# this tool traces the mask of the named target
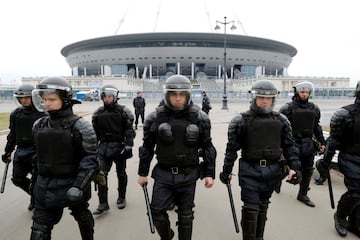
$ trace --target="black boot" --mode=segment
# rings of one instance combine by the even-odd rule
[[[94,215],[98,215],[104,213],[104,212],[109,210],[110,209],[108,203],[108,189],[107,184],[104,186],[99,185],[98,188],[98,193],[99,201],[100,203],[98,207],[93,213]]]
[[[343,236],[343,237],[347,236],[347,233],[348,223],[346,219],[342,219],[338,217],[337,213],[335,211],[334,216],[335,228],[339,235]]]
[[[267,214],[268,204],[266,203],[260,205],[260,210],[258,216],[257,222],[256,235],[256,240],[261,240],[265,239],[263,237],[265,228],[265,224],[267,219]]]
[[[122,175],[119,175],[118,178],[118,195],[117,204],[119,209],[122,209],[126,207],[126,191],[128,179],[126,173]]]
[[[258,219],[258,215],[259,211],[257,210],[249,209],[247,208],[243,208],[242,211],[242,218],[241,223],[243,236],[243,240],[256,240],[257,225]]]
[[[168,218],[168,214],[164,215],[153,214],[154,225],[157,231],[161,238],[161,240],[171,240],[174,236],[174,232],[170,227],[170,222]]]
[[[176,210],[178,214],[178,223],[177,221],[178,229],[178,239],[181,240],[191,240],[192,236],[192,232],[193,220],[194,218],[192,208],[179,206],[180,207]]]
[[[307,172],[303,172],[302,180],[301,181],[299,191],[296,199],[302,202],[306,205],[310,207],[315,207],[315,205],[310,199],[307,195],[309,188],[310,183],[313,170]]]
[[[28,210],[31,211],[34,209],[35,205],[34,206],[34,201],[33,196],[31,196],[29,205],[28,206]]]
[[[32,229],[31,234],[30,240],[51,240],[51,232],[53,227],[48,225],[40,224],[33,222],[33,224],[31,228]]]
[[[93,234],[94,236],[94,220],[91,212],[87,209],[75,214],[77,213],[72,213],[72,214],[77,222],[79,227],[82,240],[92,240],[94,239]]]

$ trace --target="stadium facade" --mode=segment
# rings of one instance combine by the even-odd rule
[[[204,78],[222,78],[224,71],[224,34],[211,33],[173,32],[163,33],[155,32],[153,33],[146,33],[119,35],[104,37],[76,42],[64,47],[61,51],[72,71],[72,76],[129,76],[137,78],[165,78],[172,74],[179,74],[188,75],[191,79]],[[264,75],[287,76],[287,68],[298,51],[292,46],[278,41],[242,35],[226,34],[226,71],[228,79],[236,79]]]

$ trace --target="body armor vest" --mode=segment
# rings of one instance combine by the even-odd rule
[[[98,117],[98,139],[103,142],[122,142],[124,137],[123,119],[122,116],[122,109],[116,109],[113,111],[109,112],[104,110],[103,112],[99,113],[97,117]]]
[[[301,108],[294,104],[289,104],[289,105],[292,110],[291,124],[292,126],[293,136],[296,138],[307,138],[312,137],[315,123],[315,109],[313,104],[309,103],[307,108]]]
[[[30,111],[23,110],[17,114],[15,121],[15,123],[16,129],[15,127],[16,137],[16,144],[21,147],[25,147],[32,146],[33,141],[32,140],[32,128],[33,124],[38,117],[35,113]]]
[[[69,119],[63,121],[67,121],[62,125],[63,127],[56,128],[52,128],[47,126],[48,122],[48,118],[43,119],[37,134],[37,143],[36,141],[37,151],[38,167],[39,175],[52,177],[59,178],[67,178],[76,176],[77,169],[78,163],[75,158],[74,146],[72,134],[72,125],[80,118],[77,116],[73,116]]]
[[[198,156],[198,139],[194,139],[194,134],[186,132],[191,130],[192,126],[188,128],[189,125],[194,124],[198,126],[198,116],[199,108],[193,106],[189,111],[189,113],[184,113],[188,116],[178,118],[171,116],[169,116],[164,107],[159,107],[157,110],[158,127],[162,122],[167,122],[171,126],[171,130],[173,137],[172,143],[163,139],[157,135],[157,143],[156,152],[158,163],[161,165],[171,167],[190,167],[198,165],[199,161]]]
[[[278,114],[271,117],[262,118],[249,115],[243,115],[246,121],[246,126],[247,126],[245,139],[245,145],[243,149],[242,154],[243,159],[250,161],[255,161],[259,160],[264,159],[272,161],[279,161],[281,154],[281,140],[282,126]]]
[[[358,154],[360,154],[360,111],[359,106],[355,104],[350,105],[343,107],[348,110],[353,117],[354,120],[352,129],[347,129],[345,132],[345,136],[343,136],[344,144],[342,144],[342,148],[341,150],[347,153]]]

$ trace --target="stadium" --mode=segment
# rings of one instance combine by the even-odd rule
[[[192,33],[188,32],[156,33],[146,33],[118,35],[87,40],[74,43],[64,47],[61,52],[72,70],[72,76],[127,76],[146,79],[163,78],[172,74],[179,74],[188,75],[191,79],[208,78],[214,79],[223,77],[224,71],[224,35],[216,33]],[[237,79],[247,77],[255,77],[261,75],[268,75],[281,76],[286,75],[286,71],[297,51],[293,46],[278,41],[242,35],[228,35],[226,37],[226,67],[225,71],[229,79]]]

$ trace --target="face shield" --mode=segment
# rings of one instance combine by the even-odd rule
[[[46,109],[44,99],[51,94],[55,94],[58,95],[58,91],[55,89],[34,89],[32,92],[32,99],[34,107],[40,112],[44,112],[48,110]]]
[[[166,105],[167,106],[171,109],[176,110],[174,111],[182,110],[187,106],[190,104],[191,100],[192,91],[187,85],[187,88],[171,88],[169,89],[165,87],[164,90],[165,96],[164,100]],[[181,94],[184,94],[186,98],[184,103],[183,106],[176,106],[172,104],[170,98],[170,94],[177,92]]]

